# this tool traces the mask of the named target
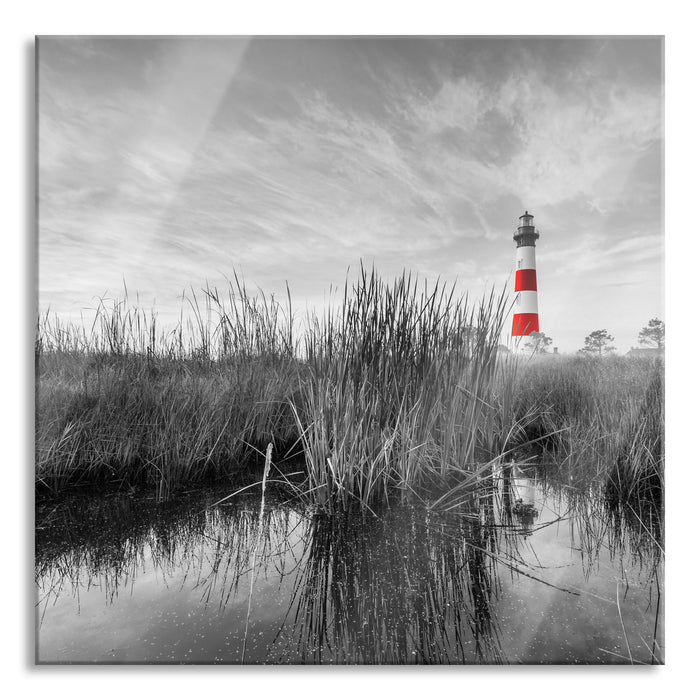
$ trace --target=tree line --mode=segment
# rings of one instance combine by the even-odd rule
[[[604,355],[612,352],[617,348],[613,345],[614,337],[605,329],[600,329],[591,332],[584,340],[584,345],[578,352],[582,354],[602,357]],[[665,346],[665,323],[657,318],[653,318],[639,331],[638,341],[641,345],[663,350]],[[552,342],[552,338],[541,332],[532,332],[524,346],[535,353],[546,353]]]

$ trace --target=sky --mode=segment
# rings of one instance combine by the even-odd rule
[[[405,269],[431,282],[443,279],[476,300],[491,289],[514,288],[515,229],[525,209],[536,216],[539,325],[561,352],[576,352],[590,331],[605,328],[621,353],[638,344],[638,331],[653,317],[664,319],[663,102],[663,40],[657,37],[405,38],[40,38],[38,43],[38,149],[39,308],[73,319],[93,308],[100,297],[119,298],[126,289],[165,321],[178,317],[183,291],[208,284],[222,288],[236,271],[250,288],[282,296],[287,283],[297,308],[318,307],[333,299],[332,290],[355,278],[360,260],[390,280]]]

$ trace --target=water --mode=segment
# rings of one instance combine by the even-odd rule
[[[77,497],[57,505],[42,505],[37,512],[37,661],[41,663],[225,663],[278,664],[301,663],[378,664],[453,663],[663,663],[663,567],[654,529],[614,509],[596,495],[546,483],[533,472],[516,470],[510,480],[496,482],[447,513],[432,512],[420,504],[398,505],[364,517],[357,513],[333,520],[268,494],[262,529],[258,531],[259,494],[247,494],[209,509],[225,492],[209,490],[191,493],[165,505],[140,497]]]

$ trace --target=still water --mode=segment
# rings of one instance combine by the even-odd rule
[[[36,572],[37,658],[38,663],[410,664],[557,663],[664,663],[662,555],[653,526],[612,508],[597,495],[546,483],[535,471],[514,469],[509,478],[501,474],[462,502],[440,503],[440,510],[418,503],[391,506],[371,514],[331,519],[269,493],[259,529],[260,494],[246,493],[212,507],[227,492],[213,489],[190,493],[164,504],[138,496],[80,497],[37,508]]]

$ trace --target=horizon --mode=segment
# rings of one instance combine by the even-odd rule
[[[439,278],[476,300],[491,287],[513,291],[515,246],[512,236],[522,212],[531,211],[541,235],[536,247],[540,327],[562,354],[575,353],[593,330],[607,329],[619,354],[638,346],[637,333],[655,316],[664,320],[663,141],[663,39],[659,37],[411,38],[43,38],[38,39],[39,241],[39,308],[73,320],[98,297],[120,298],[124,282],[166,321],[179,315],[182,290],[220,285],[236,271],[250,286],[282,298],[287,282],[298,309],[324,306],[331,288],[341,288],[361,259],[389,281],[406,269],[431,283]]]

